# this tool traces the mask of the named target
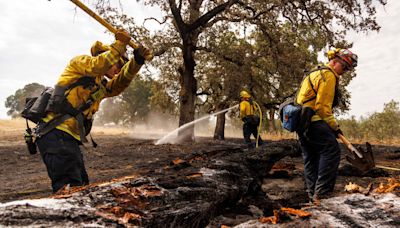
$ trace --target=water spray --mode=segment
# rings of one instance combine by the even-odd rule
[[[239,106],[239,104],[233,106],[215,113],[213,113],[195,120],[191,122],[185,124],[169,133],[157,141],[155,144],[156,145],[164,144],[170,142],[172,138],[175,138],[176,134],[181,130],[185,129],[197,123],[198,122],[208,119],[213,116],[215,116],[222,113],[227,112]]]

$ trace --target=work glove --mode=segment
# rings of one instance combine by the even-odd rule
[[[339,127],[338,129],[334,131],[334,133],[337,139],[338,138],[340,137],[338,136],[339,134],[343,135],[343,133]]]
[[[128,44],[131,39],[131,38],[130,34],[125,30],[122,29],[118,30],[117,31],[115,34],[115,39],[118,40],[126,45]]]
[[[142,65],[143,65],[147,57],[151,55],[152,54],[150,50],[145,47],[141,45],[136,49],[134,51],[134,59],[137,64]]]

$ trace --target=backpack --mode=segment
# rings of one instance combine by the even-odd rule
[[[300,105],[295,101],[296,97],[291,97],[280,105],[279,110],[280,118],[283,128],[291,132],[303,132],[308,128],[311,121],[311,117],[316,113],[312,108],[305,106]],[[308,101],[310,101],[316,98],[314,97]]]
[[[33,122],[37,124],[41,119],[45,117],[47,113],[46,111],[48,104],[49,101],[53,93],[54,89],[50,87],[46,87],[41,93],[39,96],[35,97],[27,97],[26,99],[24,108],[21,114],[22,117]]]
[[[34,132],[37,139],[49,132],[67,119],[74,117],[77,119],[80,130],[80,134],[82,142],[87,142],[85,136],[89,133],[92,124],[91,121],[84,118],[82,112],[89,108],[93,102],[92,95],[87,102],[77,109],[73,108],[66,98],[70,90],[78,86],[82,86],[86,88],[96,85],[94,77],[84,76],[73,83],[65,87],[57,86],[56,84],[55,88],[47,87],[43,90],[39,96],[26,98],[25,106],[21,114],[22,117],[26,119],[27,128],[24,136],[30,153],[33,154],[37,153],[35,141],[33,135]],[[54,112],[59,114],[59,115],[47,123],[39,124],[42,118],[46,117],[48,112]],[[38,124],[34,131],[29,127],[28,120]],[[93,147],[98,145],[92,140]],[[91,94],[94,95],[98,90]]]
[[[316,112],[310,107],[305,106],[301,105],[296,102],[297,96],[297,92],[296,95],[291,97],[284,101],[279,107],[279,111],[278,111],[283,128],[291,132],[296,132],[301,133],[307,130],[311,122],[311,118]],[[323,66],[318,66],[318,67],[308,72],[307,76],[303,80],[303,81],[307,78],[315,95],[302,103],[304,104],[313,100],[316,99],[317,91],[315,90],[310,78],[310,74],[313,72],[324,69],[331,70],[329,67]]]
[[[300,121],[300,117],[302,106],[297,104],[295,101],[295,97],[290,97],[284,102],[280,105],[279,110],[280,118],[282,125],[283,128],[291,132],[295,132],[298,128],[298,124]]]

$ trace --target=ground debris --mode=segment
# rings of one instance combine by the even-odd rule
[[[276,224],[280,222],[280,217],[278,209],[273,211],[274,215],[273,216],[265,217],[263,217],[259,218],[259,222],[263,223],[267,223]]]
[[[345,186],[344,191],[350,193],[361,193],[365,195],[367,195],[371,192],[372,188],[372,183],[370,183],[369,182],[368,187],[364,188],[361,186],[357,184],[350,182]]]
[[[339,196],[321,200],[321,205],[307,208],[302,208],[307,212],[313,214],[306,219],[298,220],[300,219],[289,220],[284,223],[279,223],[281,227],[388,227],[399,227],[400,221],[400,197],[397,196],[391,193],[365,195],[356,193],[354,194],[346,194]],[[264,224],[257,220],[251,220],[236,226],[234,228],[261,227],[273,227]]]
[[[378,188],[375,189],[374,192],[379,193],[388,193],[393,192],[400,193],[400,179],[399,177],[397,178],[389,178],[388,177],[386,185],[385,183],[380,183]]]
[[[82,221],[98,224],[108,224],[128,226],[153,227],[204,227],[222,209],[239,201],[250,189],[254,189],[253,185],[261,182],[276,161],[295,153],[294,146],[289,143],[273,142],[264,147],[244,152],[240,147],[228,145],[217,145],[192,152],[181,158],[176,158],[161,163],[149,164],[134,177],[122,179],[105,183],[98,183],[83,187],[71,188],[65,188],[56,195],[53,200],[70,204],[74,208],[81,211],[81,216],[86,216]],[[25,209],[21,207],[13,208],[13,214],[4,215],[4,211],[8,211],[10,207],[0,207],[0,225],[19,225],[17,218]],[[50,217],[40,215],[45,211],[31,206],[29,210],[35,210],[38,215],[35,223],[42,227],[51,224]],[[64,221],[69,219],[63,217],[67,209],[56,210],[52,208],[46,208]],[[85,215],[85,210],[79,209],[83,206],[90,209],[90,216]],[[169,164],[172,168],[161,168]],[[81,225],[79,221],[73,226]]]
[[[283,208],[279,209],[283,212],[284,212],[290,215],[295,215],[299,218],[306,218],[312,216],[312,214],[308,212],[301,210],[290,208]]]
[[[295,219],[300,218],[307,218],[312,216],[312,214],[303,210],[296,209],[292,208],[281,208],[281,209],[273,211],[274,215],[273,216],[265,217],[261,217],[259,220],[260,223],[269,223],[274,224],[283,223],[286,221]],[[291,217],[293,216],[297,216],[295,218]]]

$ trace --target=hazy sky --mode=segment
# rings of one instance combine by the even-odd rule
[[[8,1],[0,0],[0,15],[1,19],[0,30],[0,119],[8,118],[4,104],[6,97],[13,94],[18,89],[29,83],[36,82],[48,86],[53,86],[66,65],[71,58],[80,54],[89,54],[90,45],[96,40],[108,43],[113,41],[113,36],[106,33],[103,27],[67,0],[55,0],[51,1],[41,0]],[[383,105],[393,99],[400,102],[400,67],[399,63],[400,57],[400,1],[390,0],[385,8],[379,6],[377,18],[382,28],[379,33],[361,34],[354,34],[349,38],[355,43],[352,51],[359,55],[359,64],[357,68],[357,76],[351,83],[349,89],[352,94],[350,115],[360,116],[377,111],[382,111]],[[159,13],[137,5],[135,0],[121,0],[128,15],[134,16],[137,22],[143,22],[144,15],[159,16]]]

